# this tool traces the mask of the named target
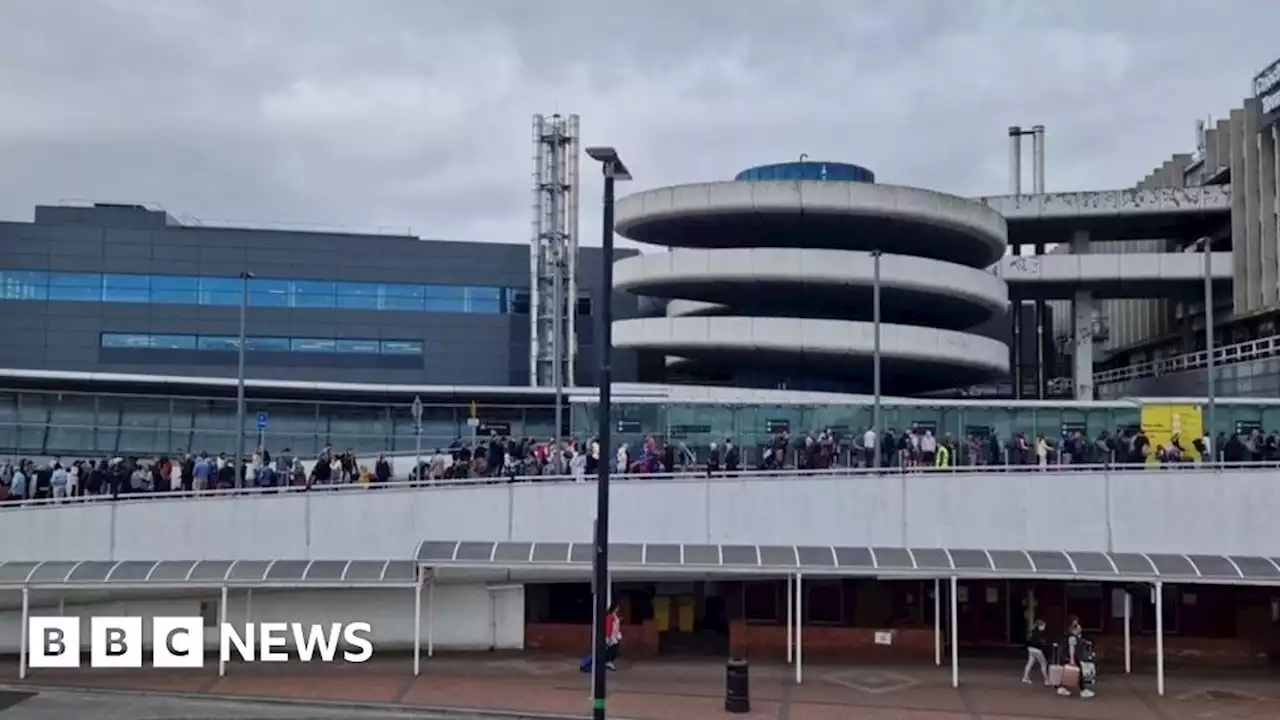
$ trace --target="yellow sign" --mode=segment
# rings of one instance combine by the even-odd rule
[[[1199,454],[1195,446],[1195,441],[1203,436],[1203,429],[1201,409],[1198,405],[1144,405],[1141,412],[1141,429],[1150,442],[1148,460],[1154,462],[1157,449],[1170,444],[1174,436],[1178,436],[1179,444],[1184,452],[1192,458],[1199,459]]]
[[[478,419],[478,403],[474,400],[470,402],[470,413],[469,417],[473,419]]]

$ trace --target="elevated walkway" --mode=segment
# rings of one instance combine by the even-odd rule
[[[1033,256],[1006,256],[990,270],[1006,281],[1015,295],[1027,299],[1071,299],[1077,291],[1088,290],[1097,298],[1156,298],[1179,297],[1198,298],[1203,296],[1204,276],[1204,259],[1201,253],[1100,253],[1096,254],[1053,254]],[[1229,292],[1232,276],[1231,252],[1214,252],[1211,259],[1211,270],[1215,284],[1215,292]]]
[[[1088,231],[1094,240],[1150,239],[1205,234],[1212,227],[1228,220],[1231,212],[1231,188],[1228,184],[1198,187],[1139,190],[1116,190],[1030,195],[1005,195],[984,197],[979,200],[1006,218],[1010,244],[1055,243],[1069,242],[1076,231]]]

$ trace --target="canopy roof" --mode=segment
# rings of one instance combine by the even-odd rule
[[[622,544],[610,545],[609,564],[611,569],[652,572],[761,575],[795,573],[853,576],[883,576],[1032,578],[1148,582],[1156,580],[1246,585],[1280,584],[1280,565],[1269,557],[1086,552],[1082,551],[1013,551],[1007,550],[766,545],[669,544]],[[593,543],[426,541],[418,546],[417,561],[424,566],[507,569],[564,569],[587,568],[593,562]]]
[[[167,561],[94,561],[74,562],[56,561],[0,563],[0,586],[60,587],[155,587],[168,586],[201,587],[243,586],[256,587],[364,587],[413,586],[416,582],[417,564],[411,560],[318,560],[228,561],[219,560]]]

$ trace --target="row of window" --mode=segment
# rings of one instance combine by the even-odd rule
[[[245,337],[245,347],[247,351],[260,352],[289,352],[373,355],[422,355],[424,350],[422,341],[404,340],[306,338],[270,337]],[[101,334],[101,347],[108,348],[219,351],[238,351],[240,339],[236,336],[173,334],[105,333]]]
[[[530,302],[528,289],[481,286],[392,283],[373,283],[252,278],[248,282],[248,304],[255,307],[348,309],[480,314],[528,314]],[[0,270],[0,300],[44,300],[119,303],[239,306],[245,281],[239,278],[225,277],[56,272],[21,270]],[[578,297],[576,312],[581,315],[589,315],[592,307],[588,296]]]

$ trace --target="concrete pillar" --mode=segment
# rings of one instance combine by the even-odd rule
[[[1250,309],[1247,278],[1249,273],[1246,240],[1246,194],[1243,190],[1244,166],[1244,109],[1240,108],[1231,110],[1229,124],[1230,148],[1229,165],[1233,182],[1231,221],[1233,282],[1233,296],[1234,314],[1239,315],[1246,315]]]
[[[1276,196],[1277,185],[1276,140],[1275,127],[1263,131],[1258,135],[1259,153],[1259,197],[1261,260],[1262,303],[1265,308],[1273,308],[1280,304],[1280,258],[1278,254],[1278,245],[1280,238],[1277,231]]]
[[[1257,99],[1252,98],[1245,101],[1244,116],[1244,170],[1243,183],[1239,182],[1236,175],[1232,175],[1233,193],[1242,190],[1245,194],[1245,241],[1247,249],[1248,273],[1248,300],[1251,310],[1263,308],[1263,255],[1261,233],[1260,153],[1258,132],[1259,104]]]
[[[1093,324],[1095,305],[1092,292],[1088,290],[1078,290],[1073,297],[1073,377],[1074,399],[1078,401],[1092,401],[1094,397],[1093,374],[1094,369]]]

